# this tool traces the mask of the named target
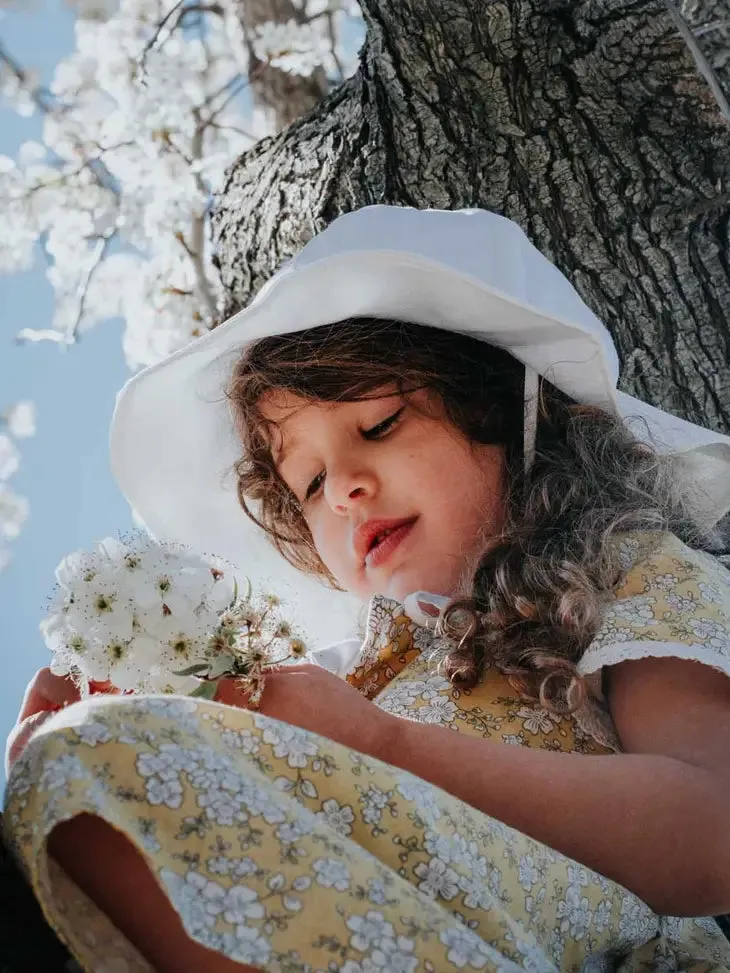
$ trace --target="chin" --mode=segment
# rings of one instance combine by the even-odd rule
[[[413,575],[397,578],[388,587],[386,596],[395,600],[402,602],[411,594],[417,591],[421,591],[452,598],[456,589],[456,583],[451,579],[429,575],[423,576],[414,572]]]

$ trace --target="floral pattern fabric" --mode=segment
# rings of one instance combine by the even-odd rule
[[[276,973],[445,973],[450,970],[533,971],[730,971],[730,947],[713,921],[659,917],[626,889],[410,774],[324,738],[260,714],[184,697],[111,697],[79,703],[43,724],[13,769],[6,794],[5,827],[49,919],[84,969],[96,973],[148,973],[150,966],[46,854],[46,840],[54,825],[83,811],[98,814],[127,837],[146,860],[192,938],[234,960]],[[435,670],[446,645],[410,619],[399,604],[378,598],[371,609],[367,640],[348,680],[379,706],[395,714],[500,742],[603,756],[609,751],[570,717],[557,718],[521,700],[503,676],[491,670],[474,691],[456,691]],[[651,581],[657,565],[641,561],[626,577],[647,576],[640,596],[660,597]],[[699,559],[692,585],[716,584]],[[728,593],[719,584],[720,601],[702,602],[727,610]]]
[[[603,667],[634,659],[650,657],[677,657],[707,664],[730,676],[730,571],[716,559],[707,554],[690,549],[671,534],[662,536],[654,550],[642,557],[639,539],[625,539],[622,551],[629,561],[639,558],[635,566],[629,570],[612,603],[605,610],[601,629],[580,662],[579,669],[586,674],[596,673]]]

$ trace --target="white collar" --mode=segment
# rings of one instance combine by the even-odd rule
[[[311,651],[307,655],[307,660],[314,663],[343,678],[353,669],[363,647],[363,640],[359,638],[351,638]],[[406,615],[418,625],[431,630],[435,629],[439,614],[449,604],[450,598],[424,591],[415,591],[404,599],[403,606]],[[370,609],[381,600],[376,594],[370,602]],[[429,607],[433,610],[428,612]]]

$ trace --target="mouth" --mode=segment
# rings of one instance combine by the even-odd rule
[[[367,552],[364,559],[365,566],[369,568],[379,567],[387,561],[395,551],[410,534],[417,518],[413,517],[406,520],[391,523],[373,535]]]

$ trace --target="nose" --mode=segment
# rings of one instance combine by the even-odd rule
[[[367,500],[373,499],[377,492],[377,478],[374,471],[362,465],[346,463],[340,465],[335,469],[329,469],[326,476],[324,487],[325,499],[335,513],[346,515]]]

